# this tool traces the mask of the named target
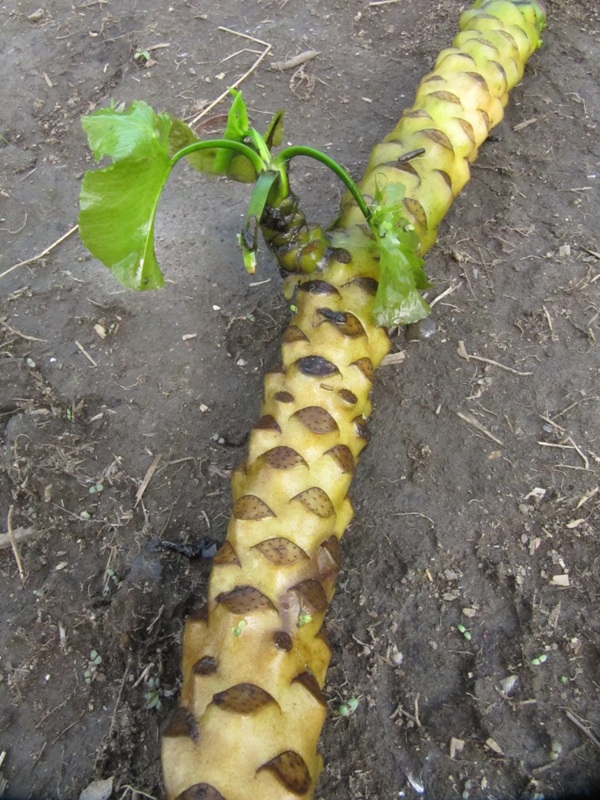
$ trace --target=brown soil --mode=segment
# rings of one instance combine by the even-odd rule
[[[6,0],[0,3],[2,137],[0,203],[0,534],[6,533],[10,506],[13,529],[31,529],[32,538],[19,544],[23,582],[11,547],[0,548],[0,795],[6,798],[76,798],[94,779],[114,777],[113,798],[160,797],[159,729],[177,703],[180,637],[186,609],[205,589],[210,562],[149,550],[151,540],[223,539],[228,517],[228,477],[259,407],[262,371],[276,361],[278,336],[288,314],[272,261],[264,255],[256,284],[242,270],[236,241],[249,190],[178,171],[160,208],[159,255],[170,283],[164,292],[139,295],[124,291],[72,235],[45,256],[8,270],[44,251],[76,223],[79,181],[90,162],[78,118],[111,100],[144,99],[179,116],[192,115],[251,67],[264,45],[231,33],[236,31],[272,44],[272,52],[242,85],[257,125],[285,105],[288,140],[327,149],[358,177],[371,146],[389,130],[437,52],[453,37],[462,0],[411,0],[379,6],[362,0],[177,2]],[[393,343],[406,360],[380,369],[374,395],[373,437],[352,490],[357,515],[343,545],[345,567],[327,624],[334,655],[326,689],[332,710],[322,742],[327,764],[316,796],[325,800],[418,798],[411,782],[421,781],[427,800],[600,796],[600,571],[599,199],[600,13],[596,0],[551,0],[545,41],[473,170],[473,178],[440,230],[440,242],[427,259],[435,296],[451,289],[433,310],[434,329],[401,332]],[[329,221],[341,191],[321,169],[302,161],[293,180],[314,219]],[[312,47],[321,53],[299,73],[271,71],[268,65]],[[353,696],[360,702],[348,719],[338,716],[339,705]],[[144,476],[160,454],[157,468],[139,499]]]

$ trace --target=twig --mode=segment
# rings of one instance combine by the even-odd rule
[[[33,263],[42,259],[69,237],[78,230],[79,225],[74,225],[69,231],[46,248],[38,254],[30,258],[17,263],[0,274],[0,279],[4,277],[19,267]]]
[[[540,414],[540,418],[547,423],[558,430],[559,432],[564,433],[565,429],[556,423],[548,417],[544,416]]]
[[[23,224],[17,229],[16,230],[12,230],[6,227],[4,227],[0,228],[0,230],[5,231],[6,231],[11,235],[15,235],[19,233],[25,228],[27,221],[28,214],[25,211],[25,216]]]
[[[147,471],[141,484],[136,494],[135,503],[134,505],[136,508],[141,500],[146,489],[155,472],[162,457],[162,454],[158,454],[154,459]]]
[[[501,446],[504,446],[504,442],[496,437],[473,416],[471,414],[460,412],[455,412],[459,418],[463,419],[466,423],[471,425],[491,440]]]
[[[556,338],[553,327],[552,320],[548,311],[548,310],[545,305],[542,304],[542,308],[544,312],[551,335],[552,339],[556,340],[557,336]]]
[[[272,62],[270,65],[271,70],[278,71],[283,71],[297,67],[315,58],[321,52],[314,50],[307,50],[287,60],[276,62]]]
[[[489,358],[477,356],[472,354],[468,354],[465,348],[464,341],[459,341],[457,350],[460,357],[468,361],[470,360],[474,360],[489,364],[500,368],[517,375],[522,376],[529,376],[533,374],[532,372],[519,371]]]
[[[131,687],[132,689],[137,687],[141,682],[147,678],[154,665],[154,662],[150,662],[145,666],[140,674]]]
[[[394,712],[390,715],[389,719],[394,720],[397,716],[401,714],[409,720],[419,728],[423,727],[422,726],[419,717],[419,711],[418,706],[419,694],[416,695],[414,706],[414,715],[410,713],[403,709],[401,705],[398,705]]]
[[[75,339],[75,343],[79,349],[87,359],[93,367],[97,367],[98,363],[94,360],[82,344]]]
[[[219,26],[217,30],[220,30],[260,44],[267,48],[271,49],[272,45],[251,35],[240,32],[229,28],[224,26]]]
[[[390,516],[417,516],[425,519],[435,528],[435,522],[429,517],[421,512],[416,512],[412,511],[410,512],[394,512],[390,513]]]
[[[123,690],[125,684],[130,670],[131,664],[131,656],[129,656],[127,662],[123,676],[120,685],[118,693],[113,710],[111,717],[109,732],[109,737],[115,728],[116,715],[120,702]]]
[[[589,469],[590,464],[588,459],[586,456],[576,443],[570,435],[567,440],[571,443],[578,454],[582,459],[584,463],[586,469]]]
[[[189,121],[190,126],[193,126],[223,100],[230,95],[230,89],[235,89],[256,70],[272,49],[272,45],[256,38],[243,33],[232,30],[222,26],[217,29],[240,37],[254,41],[264,46],[265,49],[259,56],[253,64],[246,72],[211,103],[198,114]]]
[[[35,341],[45,343],[47,342],[47,340],[27,335],[20,332],[15,329],[3,320],[0,320],[0,324],[8,331],[14,335],[19,337],[27,341]]]
[[[600,741],[580,719],[572,712],[568,709],[565,709],[565,714],[570,721],[590,740],[596,749],[600,750]]]
[[[513,131],[517,132],[537,122],[539,118],[531,118],[521,122],[517,124],[513,127]]]
[[[138,795],[145,798],[148,798],[148,800],[158,800],[157,797],[146,793],[139,788],[138,787],[134,787],[128,784],[126,784],[121,787],[125,790],[121,796],[120,800],[123,800],[127,791],[131,791],[132,797],[136,797]]]
[[[25,576],[19,552],[12,525],[12,519],[14,510],[14,506],[12,504],[9,508],[7,519],[7,524],[8,534],[13,552],[20,576],[23,585],[25,582]]]
[[[78,340],[75,340],[75,343],[78,348],[82,353],[90,362],[94,367],[98,367],[97,363],[93,358],[85,349]]]
[[[146,793],[139,788],[127,784],[121,786],[121,788],[125,790],[121,796],[121,800],[123,799],[127,791],[129,791],[132,793],[132,797],[139,795],[150,800],[158,800],[157,797]]]
[[[220,63],[224,63],[234,58],[243,53],[248,52],[256,54],[260,54],[262,52],[257,50],[249,48],[243,48],[229,55],[222,59]]]
[[[543,447],[547,447],[559,449],[575,449],[574,445],[568,445],[556,443],[552,443],[539,440],[537,444]]]
[[[400,363],[403,363],[406,359],[406,353],[403,351],[399,351],[401,352],[391,353],[385,356],[380,363],[380,366],[384,367]]]
[[[146,631],[148,634],[151,633],[152,629],[159,620],[165,608],[165,607],[164,603],[160,608],[158,612],[155,617],[147,628]]]
[[[79,715],[75,721],[74,721],[65,728],[50,742],[50,746],[54,745],[58,741],[72,728],[77,725],[79,721],[88,711],[87,706]],[[47,742],[44,743],[44,749],[48,743]]]
[[[398,3],[401,0],[374,0],[368,4],[371,7],[380,6]]]
[[[430,308],[432,308],[440,301],[445,297],[455,292],[460,287],[462,282],[459,281],[449,287],[443,292],[434,298],[429,304]]]
[[[585,397],[579,400],[575,401],[561,411],[554,414],[554,420],[562,416],[568,412],[568,411],[582,403],[600,399],[600,396],[593,396],[591,397]]]
[[[23,542],[41,533],[31,528],[18,527],[12,531],[12,537],[10,533],[0,533],[0,549],[13,546],[13,544]]]
[[[42,718],[35,724],[35,729],[40,729],[45,721],[54,713],[58,710],[63,707],[71,700],[74,695],[76,690],[73,690],[70,694],[59,703],[50,710],[46,712]]]

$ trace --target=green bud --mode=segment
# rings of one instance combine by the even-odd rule
[[[359,703],[359,699],[355,697],[351,697],[347,702],[347,706],[351,712],[355,712],[358,707]]]

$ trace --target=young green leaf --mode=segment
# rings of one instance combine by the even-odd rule
[[[108,108],[100,109],[93,113],[82,118],[82,127],[87,136],[89,145],[97,162],[106,156],[115,162],[128,157],[143,157],[154,149],[166,152],[172,120],[167,113],[158,114],[143,101],[134,101],[126,109],[123,105],[115,106],[113,101]]]
[[[134,102],[126,109],[115,107],[101,110],[83,119],[82,123],[96,160],[107,156],[115,162],[104,168],[85,174],[81,187],[79,224],[81,239],[92,255],[102,261],[125,286],[136,289],[151,289],[160,287],[165,284],[155,256],[154,243],[154,226],[159,197],[172,167],[168,152],[168,143],[171,118],[165,114],[157,115],[146,103]]]
[[[191,152],[186,155],[187,162],[192,168],[207,175],[225,175],[229,178],[244,183],[251,183],[256,180],[257,172],[249,159],[242,154],[224,150],[216,147]],[[172,157],[189,145],[204,141],[197,137],[189,126],[181,120],[172,117],[169,138],[169,153]],[[217,157],[220,152],[229,154],[227,158],[218,162]]]
[[[281,145],[283,140],[283,126],[284,110],[280,109],[275,113],[268,126],[264,135],[264,139],[269,149]]]
[[[424,261],[418,256],[419,239],[404,215],[402,203],[405,188],[400,184],[392,184],[377,192],[376,203],[371,209],[369,222],[375,237],[380,257],[380,278],[373,311],[376,324],[387,327],[394,325],[414,323],[428,316],[431,311],[419,291],[430,286],[422,266]]]
[[[238,236],[238,242],[242,249],[245,268],[250,274],[254,274],[256,267],[256,252],[258,244],[258,238],[259,222],[262,218],[266,206],[271,195],[276,188],[280,177],[277,171],[265,171],[259,175],[252,193],[243,230]]]
[[[246,105],[243,99],[242,92],[234,89],[229,89],[234,99],[228,114],[227,123],[223,138],[238,142],[242,142],[249,133],[249,122]],[[221,149],[216,153],[215,160],[215,172],[218,174],[227,174],[228,168],[232,161],[234,154],[230,151]]]
[[[181,120],[173,118],[169,136],[169,154],[171,157],[184,148],[193,143],[201,141],[187,124]],[[205,174],[215,174],[214,163],[217,151],[213,149],[202,150],[189,153],[186,157],[188,163],[192,168]]]

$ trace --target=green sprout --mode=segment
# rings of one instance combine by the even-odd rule
[[[103,592],[103,596],[106,597],[110,594],[111,582],[117,586],[118,586],[119,581],[117,576],[113,569],[108,566],[105,570]]]
[[[457,630],[462,634],[467,641],[470,641],[472,637],[471,633],[466,629],[464,625],[460,624],[457,625]]]
[[[152,709],[161,710],[162,704],[160,694],[160,679],[157,677],[150,677],[147,682],[148,691],[145,692],[144,697],[147,709],[150,710]]]
[[[149,51],[138,48],[134,54],[134,60],[139,64],[144,65],[150,60],[151,56]]]
[[[298,615],[298,623],[297,621],[298,628],[300,628],[307,624],[311,622],[313,618],[311,614],[305,611],[300,611]]]
[[[243,630],[247,627],[248,623],[245,619],[241,619],[236,626],[233,627],[233,635],[239,638],[242,634]]]
[[[344,703],[340,704],[337,710],[339,716],[344,717],[348,717],[354,713],[357,709],[359,704],[359,699],[356,697],[351,697]]]
[[[102,658],[94,648],[90,653],[87,669],[84,670],[84,680],[87,685],[91,685],[98,672],[98,668],[102,662]]]
[[[429,286],[420,257],[418,236],[402,210],[403,185],[377,187],[373,205],[368,205],[359,188],[347,171],[327,154],[310,147],[291,145],[273,154],[272,149],[280,145],[283,137],[283,111],[275,113],[264,135],[251,126],[241,92],[230,89],[233,99],[222,139],[200,140],[186,123],[166,113],[158,114],[143,101],[134,101],[128,106],[114,104],[83,117],[82,124],[95,160],[110,159],[109,165],[86,173],[81,185],[79,227],[81,239],[92,255],[102,261],[125,287],[141,290],[164,287],[164,279],[155,255],[154,229],[160,195],[173,167],[184,157],[192,168],[208,175],[223,176],[237,181],[254,184],[244,225],[238,237],[246,270],[251,274],[255,272],[259,230],[266,210],[277,208],[290,196],[288,166],[295,157],[309,157],[328,167],[344,184],[369,226],[373,248],[377,250],[381,271],[373,313],[376,324],[386,326],[416,322],[428,315],[429,308],[419,291]],[[146,59],[147,51],[139,50],[135,54]]]
[[[542,655],[536,657],[531,660],[531,664],[534,666],[538,666],[546,662],[548,658],[546,654],[540,654]]]

